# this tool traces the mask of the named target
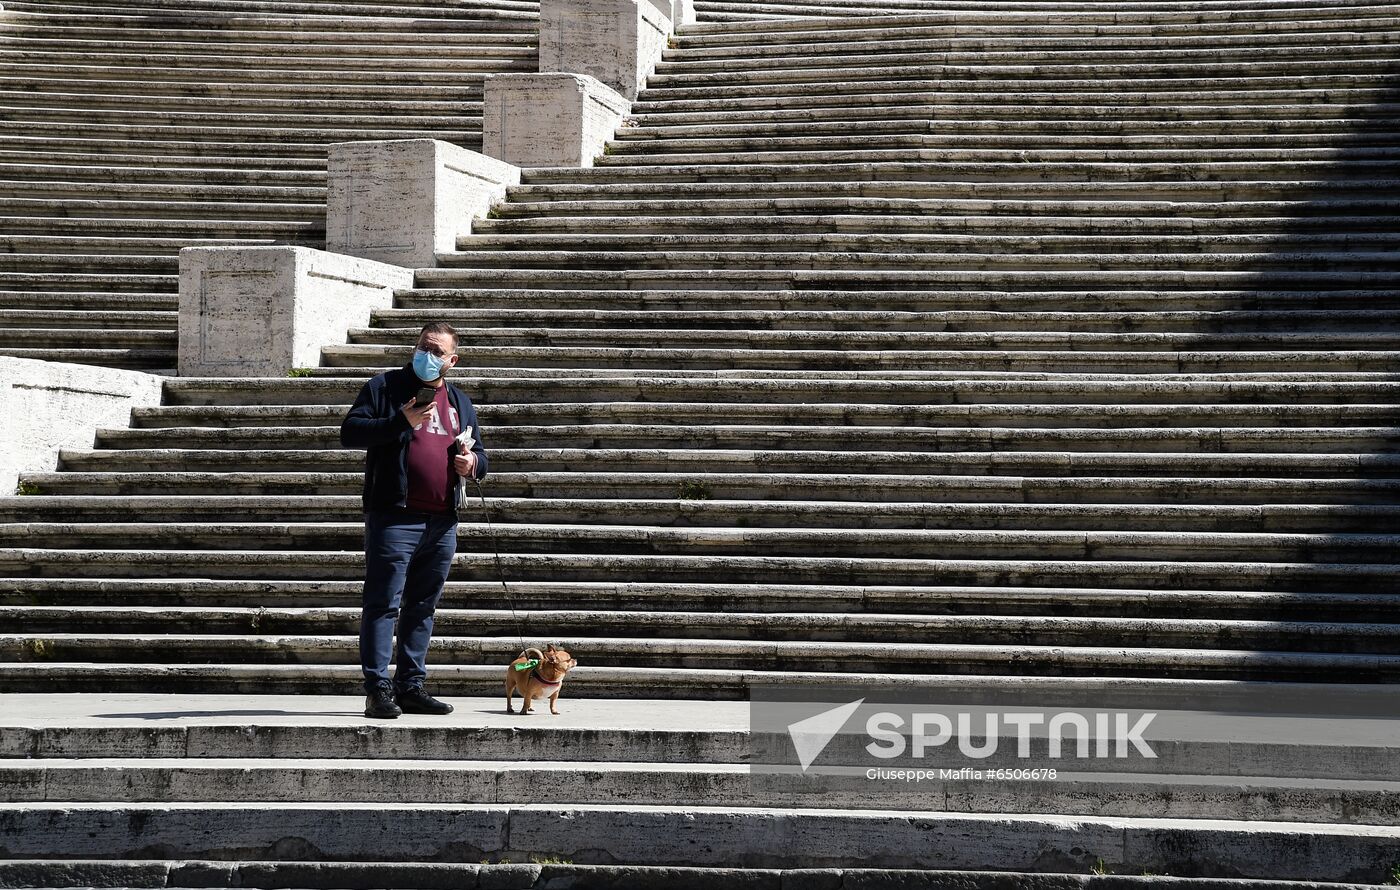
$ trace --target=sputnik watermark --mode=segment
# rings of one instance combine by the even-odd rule
[[[1002,728],[1013,730],[1017,758],[1031,758],[1033,738],[1045,738],[1047,757],[1088,759],[1126,758],[1135,754],[1148,759],[1159,756],[1142,735],[1156,717],[1155,713],[1130,714],[1125,712],[1086,714],[1073,711],[1044,712],[1022,711],[971,713],[916,712],[909,717],[890,711],[878,711],[865,718],[865,734],[872,739],[863,749],[873,757],[892,760],[908,754],[919,759],[954,742],[959,753],[971,759],[992,758],[1007,737]],[[786,727],[802,772],[806,772],[865,701],[863,697],[790,724]],[[982,771],[967,767],[960,770],[867,770],[869,778],[893,777],[911,781],[910,774],[944,778],[981,778]],[[1072,740],[1072,753],[1067,752],[1066,739]],[[1037,727],[1044,727],[1043,733],[1035,734]]]

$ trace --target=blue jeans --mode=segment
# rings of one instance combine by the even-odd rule
[[[425,660],[433,625],[433,614],[445,584],[456,549],[456,514],[437,514],[408,510],[371,510],[365,513],[365,572],[359,650],[366,693],[384,681],[388,681],[396,618],[398,626],[398,645],[393,683],[400,691],[421,686],[426,675]]]

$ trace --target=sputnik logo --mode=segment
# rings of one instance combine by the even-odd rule
[[[844,726],[851,716],[863,702],[864,698],[852,701],[788,725],[787,729],[798,757],[802,773],[806,771]]]

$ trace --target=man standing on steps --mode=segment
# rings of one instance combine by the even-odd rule
[[[456,550],[459,477],[484,479],[489,465],[471,399],[445,379],[458,360],[456,331],[444,321],[424,325],[410,363],[372,378],[363,387],[340,427],[342,446],[367,449],[363,501],[365,520],[365,571],[359,646],[368,717],[393,718],[404,712],[446,714],[454,708],[423,691],[426,655],[437,605]],[[388,673],[396,618],[398,625],[396,669],[392,682]],[[461,454],[457,439],[467,429],[475,444]],[[422,390],[433,391],[432,398],[417,402],[414,396]]]

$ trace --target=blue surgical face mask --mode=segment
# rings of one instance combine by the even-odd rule
[[[431,382],[441,376],[444,367],[447,363],[447,359],[439,357],[422,349],[416,349],[413,358],[413,367],[417,376],[424,382]]]

